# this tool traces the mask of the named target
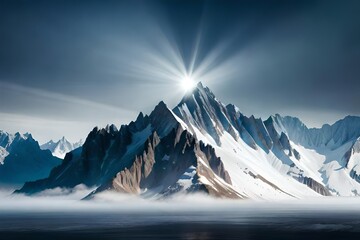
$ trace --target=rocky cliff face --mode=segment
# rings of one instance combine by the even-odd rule
[[[180,192],[186,192],[203,191],[215,196],[223,196],[233,194],[232,198],[238,198],[242,196],[230,187],[231,181],[220,159],[215,154],[214,149],[196,141],[196,139],[179,125],[176,130],[175,128],[166,136],[161,139],[155,131],[147,140],[144,144],[144,150],[141,154],[137,155],[131,167],[118,172],[115,177],[98,188],[92,195],[103,191],[110,190],[121,192],[137,194],[142,194],[148,196],[168,196]],[[194,174],[185,181],[182,177],[193,167]]]

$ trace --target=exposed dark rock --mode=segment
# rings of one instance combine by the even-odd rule
[[[161,194],[161,196],[169,196],[183,189],[183,187],[177,182],[184,173],[193,165],[196,169],[196,175],[193,179],[190,188],[184,189],[188,192],[194,192],[195,190],[204,191],[212,195],[217,196],[225,195],[233,198],[240,197],[230,186],[224,187],[218,181],[210,179],[219,177],[226,183],[231,184],[231,180],[222,163],[220,158],[216,157],[214,149],[199,142],[189,133],[183,130],[180,125],[175,129],[173,129],[168,135],[160,139],[156,132],[150,137],[144,145],[146,148],[142,154],[136,156],[132,166],[128,170],[127,168],[117,173],[116,176],[101,186],[90,195],[92,195],[109,190],[121,192],[125,193],[140,194],[142,190],[153,191]],[[214,188],[205,184],[201,183],[200,175],[206,178],[208,181],[213,183],[216,187]],[[199,157],[205,162],[208,167],[203,166],[198,159]],[[215,189],[222,190],[222,193],[216,193]]]
[[[311,178],[307,177],[299,177],[295,179],[302,183],[306,185],[313,190],[318,193],[324,196],[332,196],[332,195],[327,188],[318,182]]]

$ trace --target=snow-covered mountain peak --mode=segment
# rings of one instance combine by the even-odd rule
[[[6,132],[2,131],[0,131],[0,146],[4,148],[6,148],[12,141],[13,136]]]
[[[35,142],[35,141],[30,133],[20,134],[22,133],[16,132],[15,134],[11,134],[4,131],[0,131],[0,146],[4,148],[9,150],[10,149],[12,144],[15,143],[22,141],[27,140],[31,142]]]
[[[221,103],[209,88],[203,86],[201,82],[191,91],[187,93],[172,111],[162,100],[148,116],[140,112],[138,117],[127,125],[122,125],[119,131],[109,125],[101,130],[97,127],[90,132],[82,148],[68,154],[60,167],[47,178],[34,183],[26,184],[20,192],[34,192],[59,186],[73,187],[79,184],[90,186],[100,186],[93,194],[103,191],[112,190],[147,196],[165,197],[180,192],[194,192],[202,189],[214,196],[269,199],[290,198],[336,194],[348,196],[360,191],[360,155],[358,150],[360,143],[352,144],[360,135],[356,132],[358,120],[348,117],[332,125],[325,126],[319,129],[309,129],[300,119],[292,117],[283,117],[278,114],[271,116],[266,120],[252,116],[247,117],[234,105]]]
[[[57,157],[63,159],[67,153],[77,148],[82,146],[82,140],[78,141],[80,142],[73,143],[69,142],[64,136],[56,142],[52,140],[40,146],[41,149],[46,150],[46,149],[51,151],[52,155]]]
[[[329,124],[325,124],[320,128],[308,128],[299,118],[287,116],[283,117],[279,115],[277,118],[282,124],[286,130],[290,139],[295,142],[309,148],[319,147],[324,148],[328,148],[333,150],[350,141],[353,142],[360,136],[360,117],[348,116],[338,121],[331,125]]]
[[[178,105],[178,106],[184,104],[185,104],[190,101],[190,102],[194,100],[195,99],[199,99],[199,98],[203,99],[203,101],[204,103],[208,101],[210,99],[215,99],[215,96],[209,88],[204,86],[200,81],[192,91],[186,93],[183,97],[181,101]]]
[[[265,125],[269,124],[273,125],[274,128],[278,134],[285,133],[287,134],[286,128],[284,127],[280,117],[280,115],[273,115],[268,118],[268,119],[264,121]]]
[[[196,87],[194,91],[198,90],[199,91],[205,94],[214,98],[215,98],[215,96],[211,90],[206,86],[203,85],[202,82],[199,82]]]
[[[206,87],[204,88],[200,82],[197,87],[189,94],[186,94],[178,105],[173,109],[174,113],[186,123],[191,128],[195,127],[201,131],[205,134],[205,132],[210,135],[217,144],[221,146],[220,137],[221,133],[230,126],[227,111],[225,106],[221,102],[216,99],[214,94]]]
[[[200,81],[196,84],[196,88],[200,88],[198,89],[203,88],[204,88],[204,87],[201,81]]]
[[[83,144],[83,140],[81,139],[77,142],[73,143],[74,150],[75,149],[81,147]]]
[[[21,140],[19,139],[25,140],[29,138],[32,138],[32,135],[28,133],[22,134],[18,132],[16,132],[14,136],[14,140]]]

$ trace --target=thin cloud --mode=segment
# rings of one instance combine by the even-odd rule
[[[41,97],[55,100],[69,103],[73,104],[82,105],[89,107],[104,109],[112,111],[115,111],[123,113],[124,115],[128,115],[134,113],[130,110],[126,109],[93,101],[72,96],[64,94],[41,89],[32,87],[25,86],[4,81],[0,81],[0,88],[4,88],[22,93],[26,93]]]

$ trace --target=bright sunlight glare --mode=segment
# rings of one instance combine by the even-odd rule
[[[192,90],[195,86],[195,82],[191,77],[187,76],[185,76],[182,81],[181,83],[183,88],[185,91],[189,91]]]

